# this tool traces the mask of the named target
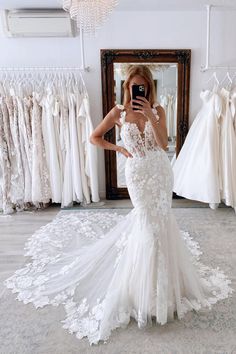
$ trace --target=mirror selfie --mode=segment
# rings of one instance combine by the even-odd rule
[[[155,96],[155,101],[160,102],[160,104],[165,110],[167,134],[168,136],[168,155],[171,161],[175,155],[176,134],[177,104],[177,64],[152,64],[144,63],[150,70],[152,74],[156,91],[159,93],[158,97]],[[127,64],[119,63],[115,63],[114,66],[116,80],[115,92],[116,102],[122,106],[123,100],[123,89],[122,84],[124,81],[125,68],[127,67]],[[124,168],[125,166],[125,159],[123,158],[123,154],[116,154],[117,166],[117,187],[126,187]],[[137,92],[132,93],[132,97],[143,96],[145,85],[141,86],[133,84],[131,88],[137,88]],[[116,131],[116,144],[123,146],[123,144],[119,128]],[[148,99],[147,94],[144,96]],[[137,111],[137,108],[133,109]],[[158,84],[158,90],[157,87],[157,82]]]
[[[231,1],[207,5],[195,0],[188,3],[179,0],[174,3],[149,0],[144,3],[128,1],[55,1],[29,2],[3,1],[1,5],[1,29],[0,46],[8,48],[0,60],[0,183],[1,300],[0,352],[5,354],[92,353],[208,354],[233,353],[236,347],[235,335],[236,309],[235,295],[236,199],[236,77],[235,49],[226,43],[224,53],[220,50],[225,35],[232,36],[236,13]],[[140,20],[144,25],[137,39],[132,30]]]

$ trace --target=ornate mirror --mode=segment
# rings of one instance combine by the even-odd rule
[[[157,94],[157,100],[165,110],[168,135],[168,147],[167,154],[172,164],[178,154],[183,144],[188,131],[189,98],[191,50],[187,49],[167,50],[116,50],[102,49],[101,54],[102,84],[103,104],[103,116],[105,116],[115,104],[123,104],[123,83],[125,79],[128,66],[132,64],[143,64],[148,66],[152,72]],[[124,170],[126,158],[124,155],[109,150],[105,150],[106,194],[106,199],[117,199],[130,198],[126,187]],[[105,134],[104,138],[109,141],[116,144],[122,144],[119,128],[120,127],[116,126]],[[178,196],[173,193],[174,198]]]

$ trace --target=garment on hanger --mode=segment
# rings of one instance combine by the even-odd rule
[[[167,128],[168,136],[170,139],[172,141],[175,135],[174,126],[174,122],[175,118],[174,113],[174,96],[170,94],[168,94],[167,97],[168,102],[167,105]]]
[[[88,141],[93,129],[89,108],[88,94],[82,77],[71,74],[57,76],[52,74],[33,79],[29,76],[12,78],[9,74],[9,80],[0,81],[0,116],[2,136],[0,142],[0,206],[4,213],[10,213],[16,210],[26,209],[34,207],[38,208],[45,206],[50,202],[60,203],[62,207],[70,206],[75,202],[85,204],[99,201],[97,163],[97,148]]]
[[[168,90],[166,90],[166,94],[164,94],[160,95],[160,103],[163,108],[164,108],[166,117],[166,124],[167,128],[168,140],[174,142],[176,139],[176,133],[177,107],[177,96],[172,93],[168,93]]]
[[[85,94],[82,99],[80,108],[78,111],[78,115],[81,119],[85,117],[87,118],[82,120],[83,123],[82,128],[82,140],[84,145],[85,151],[85,168],[86,174],[89,178],[88,183],[90,187],[92,195],[91,197],[93,202],[99,201],[98,186],[98,174],[96,166],[97,166],[97,150],[96,146],[92,144],[88,144],[89,138],[92,133],[93,129],[92,119],[91,118],[90,111],[89,98],[88,94]]]
[[[219,172],[221,177],[221,184],[220,188],[221,200],[228,206],[233,206],[236,210],[236,136],[234,128],[234,121],[233,114],[235,114],[234,100],[232,100],[230,91],[222,87],[220,93],[222,100],[222,108],[220,122],[220,157],[220,165],[219,163],[220,168]],[[235,96],[235,91],[232,96]]]
[[[42,112],[41,107],[39,103],[41,99],[41,94],[33,91],[32,97],[33,102],[32,117],[32,203],[37,206],[40,202],[45,204],[49,202],[51,194],[51,188],[49,180],[49,168],[47,162],[45,158],[46,154],[45,151],[45,147],[42,132]]]
[[[217,85],[212,91],[208,90],[201,91],[200,96],[202,102],[202,106],[190,128],[184,143],[173,165],[174,181],[173,191],[177,194],[186,198],[203,202],[212,203],[220,203],[220,188],[219,169],[219,122],[222,106],[221,98],[217,92]]]
[[[202,101],[202,106],[191,126],[179,154],[173,163],[174,179],[174,185],[173,190],[176,194],[186,198],[203,202],[209,203],[211,208],[216,208],[222,200],[226,205],[233,207],[236,212],[236,136],[234,127],[235,113],[235,91],[226,90],[223,86],[221,89],[219,83],[215,83],[213,89],[202,90],[200,94]]]

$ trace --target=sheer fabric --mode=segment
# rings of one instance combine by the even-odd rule
[[[121,110],[121,134],[125,147],[133,153],[133,157],[126,160],[125,173],[127,186],[134,208],[126,215],[118,215],[116,211],[86,211],[60,214],[50,223],[38,230],[26,243],[26,256],[31,256],[32,260],[23,268],[18,270],[5,281],[5,285],[17,294],[17,299],[26,303],[32,302],[37,308],[50,304],[57,306],[61,304],[65,307],[66,317],[62,322],[64,328],[79,338],[87,337],[91,345],[109,339],[112,330],[118,327],[126,328],[132,316],[140,328],[152,326],[153,320],[161,326],[177,317],[181,319],[189,311],[193,310],[197,311],[203,307],[211,308],[217,301],[229,297],[233,290],[230,286],[231,282],[220,268],[211,268],[200,262],[201,251],[199,245],[188,232],[180,229],[171,208],[173,180],[173,172],[166,152],[156,144],[150,123],[146,124],[144,138],[138,130],[137,126],[125,121],[125,113]]]

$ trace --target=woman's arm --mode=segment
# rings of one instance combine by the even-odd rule
[[[155,115],[150,115],[149,119],[152,125],[154,136],[157,143],[165,150],[167,150],[168,144],[168,137],[166,123],[166,117],[164,108],[161,106],[156,106],[157,114],[159,117],[159,121]]]
[[[90,137],[90,143],[91,143],[100,147],[104,149],[116,151],[120,152],[126,156],[127,157],[132,157],[132,156],[124,147],[111,143],[104,139],[104,134],[115,126],[115,124],[121,125],[120,124],[119,119],[120,115],[120,111],[118,107],[114,106],[101,122],[94,130]]]

